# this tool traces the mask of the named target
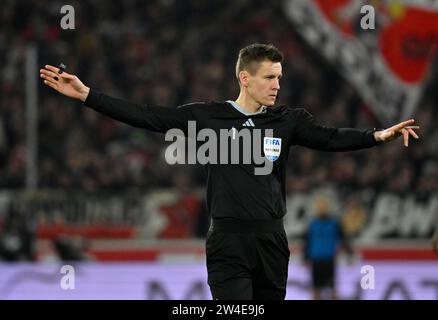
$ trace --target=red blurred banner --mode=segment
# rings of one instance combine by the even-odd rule
[[[351,0],[288,0],[285,5],[289,17],[303,38],[324,55],[327,59],[338,67],[347,80],[351,82],[362,97],[373,109],[382,122],[389,124],[411,116],[417,106],[432,63],[432,59],[438,51],[438,1],[373,1]],[[366,5],[374,11],[375,29],[362,29],[361,20],[369,18],[370,10],[361,13],[361,8]]]

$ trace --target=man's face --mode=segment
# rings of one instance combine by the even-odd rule
[[[324,198],[318,198],[316,201],[316,208],[317,214],[320,218],[324,218],[328,216],[330,209],[330,204],[328,200]]]
[[[248,76],[246,84],[247,91],[254,100],[261,105],[274,106],[280,87],[280,80],[282,76],[282,67],[280,62],[273,62],[266,60],[261,62],[256,65],[256,72],[252,74],[248,71]]]

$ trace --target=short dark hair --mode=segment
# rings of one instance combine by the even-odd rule
[[[255,43],[241,49],[239,53],[236,65],[236,76],[239,81],[239,74],[242,70],[246,70],[252,74],[254,74],[256,70],[254,63],[258,63],[262,62],[266,60],[273,62],[283,62],[283,53],[277,48],[271,44],[263,44]]]

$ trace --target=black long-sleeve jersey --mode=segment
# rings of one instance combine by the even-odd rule
[[[127,124],[157,132],[164,133],[171,129],[178,129],[187,134],[190,121],[196,121],[196,132],[206,128],[214,130],[219,138],[219,130],[249,130],[262,129],[262,134],[268,129],[274,130],[272,136],[276,143],[276,150],[271,173],[257,176],[254,168],[263,166],[255,162],[232,164],[213,163],[207,164],[207,206],[212,218],[231,218],[252,220],[259,219],[275,219],[283,217],[286,213],[286,166],[289,154],[289,148],[294,145],[299,145],[322,151],[349,151],[372,147],[381,144],[374,139],[373,130],[361,130],[350,128],[334,128],[320,125],[306,109],[283,106],[265,108],[264,112],[247,115],[234,108],[229,102],[192,103],[175,108],[169,108],[139,104],[112,97],[91,89],[84,104],[96,111]],[[217,147],[222,142],[217,139]],[[261,143],[266,143],[262,136]],[[262,145],[261,150],[266,151]]]

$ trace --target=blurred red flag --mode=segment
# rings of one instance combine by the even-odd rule
[[[416,0],[394,1],[332,0],[288,0],[285,8],[290,19],[297,27],[298,32],[330,61],[340,68],[340,72],[353,84],[360,95],[371,107],[383,123],[393,123],[412,115],[419,100],[431,66],[432,60],[438,50],[438,6],[429,1]],[[361,13],[361,8],[370,4],[374,12],[375,29],[363,29],[360,22],[370,11]]]

